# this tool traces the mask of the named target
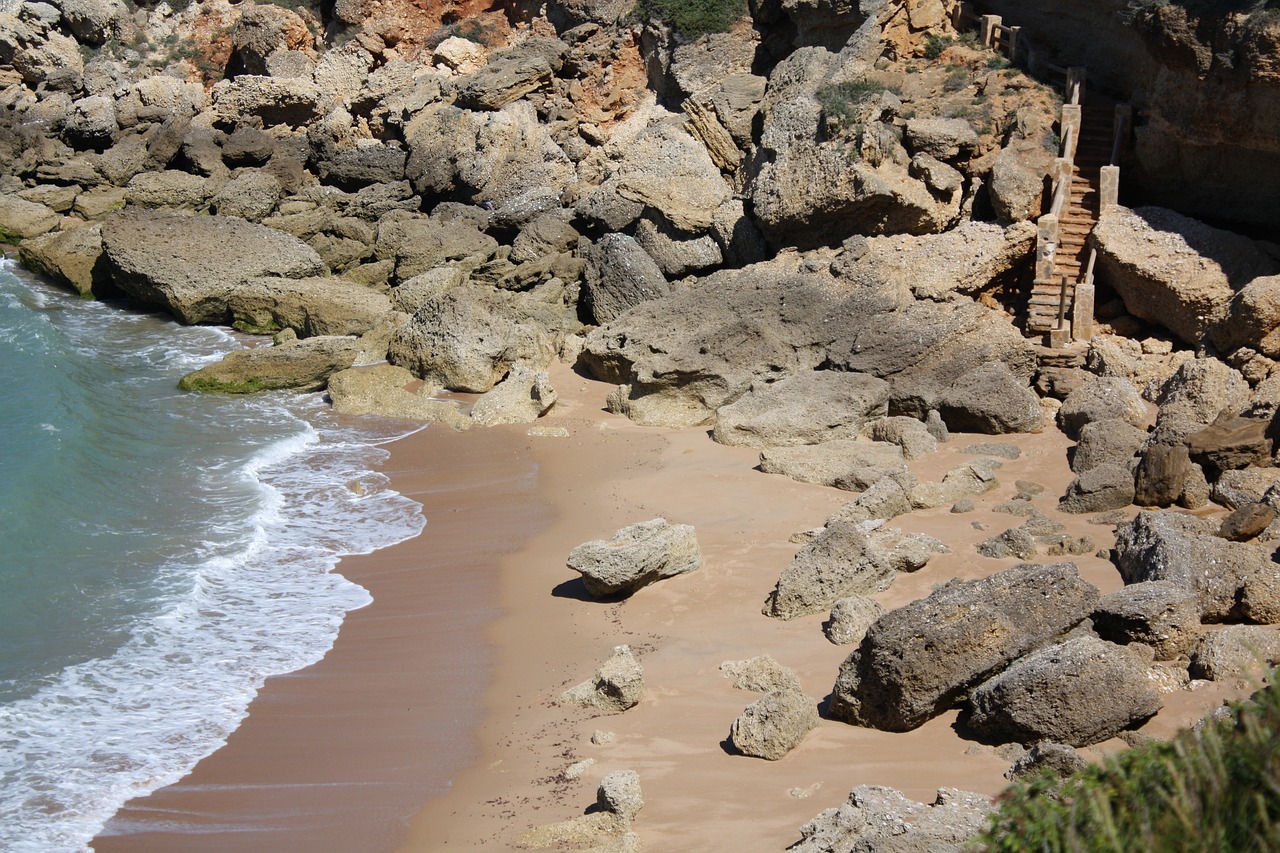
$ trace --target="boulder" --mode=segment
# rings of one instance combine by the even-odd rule
[[[740,754],[774,761],[779,760],[799,745],[806,735],[819,724],[819,717],[816,703],[803,693],[792,691],[774,691],[763,696],[747,708],[731,725],[728,741]]]
[[[1280,358],[1280,275],[1267,275],[1257,277],[1241,288],[1232,298],[1229,304],[1227,317],[1211,331],[1210,338],[1222,352],[1229,352],[1244,347],[1248,347],[1269,358]]]
[[[619,817],[625,822],[631,822],[644,804],[638,773],[634,771],[624,770],[611,772],[603,777],[597,791],[597,804],[601,810]]]
[[[978,147],[979,141],[976,131],[965,118],[918,118],[907,121],[905,131],[905,143],[911,151],[927,153],[941,160],[952,160],[970,154]]]
[[[610,322],[634,305],[670,294],[670,288],[660,268],[634,238],[623,234],[611,233],[581,247],[580,252],[586,263],[583,293],[583,302],[591,319],[599,326]]]
[[[567,560],[568,567],[581,575],[587,592],[594,597],[630,595],[642,587],[661,580],[693,571],[700,567],[702,558],[693,527],[688,525],[672,525],[661,517],[619,529],[610,540],[595,540],[581,544],[571,551]]]
[[[862,491],[885,476],[907,471],[901,449],[894,444],[851,439],[839,439],[812,445],[771,448],[762,451],[760,459],[760,471],[782,474],[801,482],[812,483],[853,491]]]
[[[443,195],[452,193],[462,188],[458,170],[458,161],[466,152],[475,150],[478,120],[475,114],[449,104],[433,103],[417,113],[404,128],[404,136],[409,152],[405,167],[405,173],[415,191],[424,195]]]
[[[290,9],[268,4],[248,7],[240,16],[231,34],[232,54],[228,62],[228,68],[233,74],[270,75],[269,60],[274,52],[286,50],[306,50],[312,47],[313,38],[303,19]]]
[[[1119,418],[1110,418],[1087,423],[1078,431],[1078,441],[1071,459],[1071,468],[1077,475],[1105,464],[1117,464],[1127,466],[1142,448],[1147,436],[1145,431]]]
[[[838,851],[882,851],[886,853],[959,853],[988,826],[991,801],[987,796],[946,788],[939,789],[934,803],[926,804],[910,800],[897,790],[886,787],[863,785],[851,790],[846,804],[825,810],[800,828],[801,840],[787,848],[792,853],[834,853]]]
[[[917,482],[908,470],[904,469],[881,478],[872,484],[853,501],[847,503],[827,521],[853,521],[886,520],[909,512],[913,510],[911,490]]]
[[[63,139],[76,148],[101,150],[110,146],[114,141],[119,130],[114,100],[102,95],[93,95],[76,100],[62,130]]]
[[[1130,314],[1167,328],[1187,344],[1198,344],[1208,332],[1227,319],[1234,292],[1257,277],[1280,272],[1280,264],[1252,240],[1204,224],[1167,209],[1153,207],[1127,208],[1118,205],[1103,212],[1093,232],[1098,251],[1098,275],[1116,290]]]
[[[501,209],[531,192],[552,192],[558,195],[577,179],[574,164],[554,140],[546,124],[540,121],[538,112],[530,102],[516,102],[496,112],[479,114],[474,119],[475,136],[470,148],[455,152],[458,179],[469,191],[469,200],[477,204],[489,203]]]
[[[102,257],[103,251],[100,225],[94,224],[65,231],[52,232],[23,240],[19,247],[19,257],[24,266],[41,275],[73,289],[83,297],[100,296],[112,290]]]
[[[339,150],[319,160],[317,167],[320,178],[327,183],[352,192],[369,185],[394,183],[404,180],[407,151],[388,145],[359,145],[353,148]]]
[[[1260,680],[1268,667],[1280,662],[1280,633],[1258,626],[1232,625],[1205,633],[1191,652],[1191,673],[1193,677],[1217,681],[1240,677]]]
[[[72,35],[83,44],[98,45],[119,36],[130,14],[129,8],[120,0],[59,0],[62,18]]]
[[[455,390],[483,393],[499,382],[519,360],[537,368],[549,364],[559,349],[555,337],[530,314],[519,296],[488,288],[458,287],[427,299],[392,340],[388,354],[388,361],[407,368],[430,382]]]
[[[1223,471],[1213,485],[1212,496],[1215,502],[1232,509],[1267,500],[1269,491],[1274,487],[1280,485],[1280,470],[1273,468],[1248,468]]]
[[[1195,591],[1168,580],[1157,580],[1131,584],[1102,598],[1092,617],[1095,630],[1101,638],[1119,644],[1140,643],[1154,649],[1156,660],[1173,660],[1189,650],[1198,638],[1200,630],[1200,605]]]
[[[214,213],[225,216],[236,216],[256,223],[268,216],[274,211],[283,191],[280,181],[272,174],[262,171],[245,171],[226,183],[215,193],[210,201],[210,208]]]
[[[1191,461],[1186,445],[1181,443],[1174,444],[1154,443],[1146,447],[1136,471],[1134,503],[1143,506],[1166,507],[1180,501],[1187,492],[1189,484],[1194,484],[1196,472],[1201,469]],[[1204,479],[1201,471],[1199,479]]]
[[[1216,536],[1217,525],[1210,520],[1172,511],[1142,511],[1129,523],[1118,527],[1114,552],[1115,562],[1126,584],[1157,580],[1170,581],[1197,594],[1201,621],[1218,622],[1241,616],[1242,600],[1247,584],[1255,585],[1261,606],[1267,579],[1275,576],[1276,568],[1269,549],[1255,543],[1230,542]]]
[[[873,526],[867,523],[833,522],[827,526],[809,543],[801,549],[781,574],[763,609],[765,615],[787,620],[827,609],[838,599],[854,594],[868,594],[884,590],[891,584],[898,571],[882,548],[874,547],[870,542]]]
[[[163,308],[185,323],[226,322],[229,317],[226,297],[233,288],[254,277],[301,278],[323,274],[325,266],[315,251],[295,237],[236,218],[216,216],[192,216],[163,212],[130,210],[113,215],[102,226],[103,250],[113,282],[141,304]]]
[[[1070,438],[1078,438],[1080,430],[1085,424],[1100,420],[1117,419],[1138,427],[1146,423],[1147,409],[1137,389],[1129,379],[1109,376],[1097,376],[1086,381],[1083,386],[1067,395],[1057,414],[1058,425]]]
[[[549,83],[561,66],[569,47],[555,38],[534,37],[514,47],[492,53],[487,64],[458,82],[458,103],[468,109],[497,110],[535,91]]]
[[[1077,514],[1092,513],[1121,509],[1133,503],[1135,498],[1135,478],[1133,465],[1127,461],[1102,464],[1091,468],[1078,476],[1069,486],[1058,506],[1061,511]]]
[[[993,434],[1032,432],[1040,428],[1043,418],[1039,398],[1024,381],[1018,380],[1004,363],[995,362],[979,366],[960,376],[937,400],[936,406],[949,430]]]
[[[1146,677],[1146,666],[1124,648],[1087,635],[1033,652],[975,689],[970,699],[972,711],[965,724],[981,736],[1000,742],[1016,741],[1025,744],[1048,740],[1080,747],[1106,740],[1154,715],[1163,706],[1162,698]]]
[[[461,413],[456,402],[433,399],[430,386],[420,384],[416,390],[410,391],[405,388],[419,382],[408,370],[388,364],[379,364],[367,367],[342,370],[330,376],[328,384],[328,395],[335,411],[353,415],[372,415],[433,423],[440,422],[457,431],[464,431],[472,425],[471,419]]]
[[[126,187],[126,202],[140,207],[197,210],[203,208],[219,187],[207,178],[175,170],[164,170],[156,172],[143,172],[134,176]]]
[[[1277,519],[1277,509],[1262,502],[1244,505],[1230,513],[1223,519],[1217,535],[1222,538],[1232,541],[1248,541],[1262,534]]]
[[[614,647],[613,653],[590,678],[559,695],[559,702],[563,704],[576,704],[612,713],[619,713],[637,705],[644,693],[643,668],[635,658],[628,645]]]
[[[901,448],[905,459],[912,460],[937,451],[938,440],[919,419],[903,416],[881,417],[866,423],[863,428],[862,434],[874,441],[893,443]]]
[[[1201,465],[1210,477],[1214,478],[1222,471],[1257,466],[1269,466],[1274,449],[1271,434],[1271,420],[1251,417],[1225,417],[1185,437],[1190,458]]]
[[[725,676],[734,678],[734,688],[763,693],[778,691],[791,692],[802,692],[798,677],[793,669],[781,665],[769,655],[760,655],[749,659],[737,661],[725,661],[720,666],[720,670]]]
[[[875,621],[886,612],[884,608],[875,600],[862,595],[852,595],[837,600],[832,606],[828,621],[824,625],[824,634],[831,643],[838,645],[848,645],[860,643],[866,632]]]
[[[321,117],[323,90],[312,80],[297,78],[281,78],[244,74],[228,80],[224,79],[215,84],[211,92],[213,114],[218,120],[232,126],[251,123],[254,118],[260,120],[263,126],[287,125],[295,128],[304,126]]]
[[[60,214],[41,203],[26,200],[16,195],[0,195],[0,243],[15,243],[25,238],[34,237],[51,231],[58,226],[62,218]]]
[[[637,223],[636,238],[644,250],[654,261],[665,276],[676,278],[720,266],[724,260],[724,253],[720,242],[711,234],[686,233],[664,222],[656,222],[647,218],[643,218]]]
[[[1046,179],[1054,157],[1042,147],[1033,145],[1023,147],[1007,147],[1001,150],[993,162],[987,189],[996,215],[1000,220],[1014,222],[1037,219],[1043,213]]]
[[[396,277],[403,281],[447,263],[454,263],[464,267],[478,267],[493,257],[498,247],[497,241],[468,222],[460,219],[446,219],[437,216],[430,219],[420,218],[409,218],[385,220],[379,224],[377,239],[377,256],[381,259],[394,257],[396,261]]]
[[[859,646],[842,665],[833,691],[830,712],[835,719],[889,731],[909,731],[957,704],[970,689],[1021,656],[1053,640],[1087,617],[1099,602],[1098,590],[1081,579],[1073,563],[1061,563],[1044,566],[1023,564],[978,580],[953,580],[923,599],[885,614],[873,624]]]
[[[1174,374],[1161,385],[1156,401],[1160,408],[1160,425],[1173,420],[1204,425],[1212,423],[1225,409],[1234,414],[1243,411],[1250,401],[1249,383],[1238,371],[1217,359],[1208,357],[1193,359],[1183,362]],[[1179,437],[1183,437],[1191,429],[1183,431]]]
[[[335,335],[359,335],[371,330],[392,310],[391,300],[386,295],[340,279],[316,277],[293,279],[273,277],[251,279],[230,289],[226,296],[226,304],[234,325],[244,331],[257,334],[270,334],[285,328],[292,329],[300,337]]]
[[[761,380],[753,382],[749,391],[735,402],[718,408],[713,438],[721,444],[766,447],[809,445],[835,439],[856,439],[865,421],[887,413],[889,390],[888,382],[867,375],[826,371],[810,371],[796,374],[771,383]]]
[[[1085,769],[1090,765],[1071,745],[1043,741],[1034,745],[1014,762],[1004,776],[1012,781],[1031,780],[1048,772],[1061,777],[1066,777]]]
[[[223,359],[184,376],[179,383],[179,388],[186,390],[228,394],[247,394],[272,390],[289,389],[301,391],[318,391],[324,389],[331,374],[351,367],[360,349],[359,341],[352,337],[323,336],[299,340],[275,346],[235,350],[227,354]]]
[[[551,384],[547,372],[533,370],[524,364],[516,363],[500,383],[477,399],[471,410],[471,417],[476,423],[486,426],[516,423],[533,423],[554,405],[558,396]]]

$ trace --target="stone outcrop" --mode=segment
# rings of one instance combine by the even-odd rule
[[[1086,636],[1041,649],[1013,663],[1010,667],[974,690],[970,700],[972,711],[965,723],[982,736],[1003,742],[1012,741],[1028,744],[1048,740],[1080,747],[1103,741],[1155,714],[1163,704],[1160,696],[1144,675],[1146,667],[1122,647]]]
[[[639,588],[663,579],[694,571],[701,566],[701,554],[693,527],[686,525],[671,525],[662,517],[619,529],[610,540],[594,540],[578,546],[571,551],[567,561],[568,567],[582,575],[583,582],[589,594],[596,597],[633,594]]]
[[[1258,678],[1264,673],[1266,668],[1280,661],[1280,634],[1268,629],[1256,626],[1234,625],[1206,633],[1191,651],[1191,672],[1194,677],[1217,681],[1233,678]]]
[[[996,362],[979,366],[960,376],[937,400],[936,407],[949,429],[954,431],[996,434],[1034,431],[1040,427],[1043,417],[1038,396],[1002,363]]]
[[[371,330],[392,310],[391,301],[386,295],[338,279],[310,277],[299,279],[271,278],[253,278],[230,289],[225,298],[233,325],[245,331],[260,334],[292,329],[300,337],[331,335],[359,335]]]
[[[769,448],[761,453],[760,470],[766,473],[783,474],[799,481],[854,491],[861,491],[887,476],[907,473],[901,448],[893,444],[851,439],[839,439],[812,445]]]
[[[839,807],[825,810],[800,828],[801,839],[788,849],[797,853],[835,853],[842,851],[926,851],[933,853],[960,853],[972,839],[987,826],[991,805],[988,797],[954,789],[940,789],[934,802],[926,804],[910,800],[897,790],[880,786],[862,785],[851,790],[847,802]]]
[[[461,412],[457,402],[433,399],[431,387],[421,383],[406,369],[387,364],[381,364],[359,369],[342,370],[330,376],[327,387],[328,395],[335,411],[356,415],[372,415],[433,423],[440,422],[457,431],[468,429],[472,424],[471,419]],[[419,384],[418,389],[411,391],[405,389],[412,384]]]
[[[816,703],[803,693],[792,691],[773,691],[763,696],[747,708],[731,725],[729,741],[736,750],[744,755],[777,761],[797,747],[808,733],[818,725],[819,719]]]
[[[643,668],[636,659],[627,645],[615,647],[612,654],[590,678],[560,694],[558,701],[563,704],[575,704],[611,713],[619,713],[637,705],[644,694]]]
[[[1074,564],[1062,563],[1045,566],[1022,564],[977,581],[951,581],[925,598],[886,614],[873,624],[857,649],[843,663],[833,691],[830,714],[839,720],[889,731],[909,731],[960,702],[971,688],[1019,657],[1057,638],[1089,615],[1099,600],[1098,590],[1082,580]]]
[[[1173,660],[1190,649],[1200,635],[1200,606],[1195,591],[1168,580],[1154,580],[1131,584],[1102,598],[1092,617],[1095,630],[1101,638],[1120,644],[1139,643],[1153,648],[1157,660]]]
[[[734,402],[717,409],[713,438],[722,444],[773,447],[817,444],[827,440],[856,438],[865,422],[888,412],[889,385],[882,380],[862,374],[812,370],[783,378],[771,383],[761,380],[754,382],[747,393]]]
[[[1080,431],[1086,424],[1103,420],[1118,419],[1134,426],[1142,426],[1147,418],[1147,408],[1138,390],[1130,380],[1121,377],[1099,376],[1088,379],[1080,388],[1068,393],[1057,414],[1058,425],[1069,437],[1078,438]]]
[[[614,320],[627,309],[640,303],[667,295],[670,289],[661,269],[635,238],[623,234],[611,233],[590,245],[585,249],[586,271],[584,286],[584,299],[586,307],[595,323],[604,324]]]
[[[323,274],[324,264],[314,250],[291,235],[239,219],[218,216],[194,217],[171,213],[130,210],[111,217],[102,226],[103,251],[113,283],[141,304],[165,309],[184,323],[225,322],[229,319],[227,298],[232,289],[254,277],[275,277],[295,279]]]
[[[477,399],[471,410],[471,417],[476,423],[487,426],[502,424],[534,422],[554,405],[558,397],[545,371],[535,371],[522,364],[517,363],[500,383]]]
[[[316,391],[324,389],[331,374],[351,367],[360,351],[359,341],[353,337],[319,336],[274,346],[234,350],[219,361],[184,376],[178,386],[185,390],[232,394],[245,394],[271,390],[290,389],[301,391]]]
[[[83,297],[107,295],[111,293],[110,280],[102,260],[103,249],[100,225],[94,224],[66,231],[58,231],[26,239],[20,245],[19,257],[27,268],[72,288]]]

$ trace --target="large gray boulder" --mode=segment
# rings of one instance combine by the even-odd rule
[[[619,529],[610,540],[595,540],[581,544],[571,551],[567,560],[568,567],[581,575],[588,593],[596,597],[630,595],[640,588],[657,581],[693,571],[700,567],[702,558],[693,526],[687,525],[672,525],[661,517]]]
[[[471,417],[477,423],[485,426],[534,422],[555,404],[559,396],[551,385],[547,371],[536,371],[518,362],[500,383],[477,399],[471,410]]]
[[[1053,162],[1053,155],[1041,146],[1032,144],[1005,147],[998,153],[992,165],[988,190],[996,215],[1000,220],[1013,222],[1038,219],[1044,209],[1045,181]]]
[[[226,302],[234,326],[256,334],[273,333],[285,328],[291,329],[301,337],[324,335],[359,335],[371,330],[393,309],[390,298],[382,293],[335,278],[310,277],[299,279],[271,278],[253,278],[228,290]]]
[[[850,439],[838,439],[815,445],[769,448],[761,452],[760,470],[766,473],[779,473],[799,481],[854,491],[863,491],[886,476],[906,473],[905,461],[900,447],[889,443]]]
[[[276,230],[235,218],[215,216],[192,216],[155,211],[128,210],[110,217],[102,226],[103,250],[113,282],[132,298],[145,305],[166,309],[184,323],[225,322],[230,318],[226,299],[232,289],[254,277],[302,278],[324,274],[324,265],[317,253],[300,240]]]
[[[1233,678],[1251,678],[1259,681],[1268,667],[1280,661],[1280,633],[1258,626],[1232,625],[1219,630],[1207,632],[1191,651],[1191,670],[1193,677],[1217,681]]]
[[[937,400],[937,408],[949,430],[993,434],[1032,432],[1041,427],[1043,418],[1039,399],[1026,382],[1016,378],[1005,364],[996,362],[979,366],[960,376]]]
[[[1078,431],[1078,441],[1070,461],[1072,471],[1081,474],[1096,467],[1107,464],[1127,465],[1138,454],[1147,438],[1145,431],[1120,418],[1109,418],[1087,423]]]
[[[899,571],[916,571],[923,567],[934,554],[945,551],[945,546],[937,540],[922,534],[906,534],[894,528],[879,527],[874,523],[836,522],[829,524],[801,550],[781,574],[763,609],[764,614],[784,620],[827,610],[838,600],[854,594],[868,595],[888,588]]]
[[[867,420],[887,414],[890,387],[888,382],[863,374],[811,370],[771,382],[760,380],[752,383],[750,391],[736,401],[717,410],[713,438],[721,444],[769,447],[817,444],[828,440],[856,438]]]
[[[1095,630],[1101,638],[1120,644],[1139,643],[1153,648],[1157,660],[1172,660],[1189,650],[1200,634],[1200,605],[1195,591],[1168,580],[1155,580],[1131,584],[1103,597],[1092,617]]]
[[[1146,666],[1124,648],[1087,635],[1033,652],[976,689],[970,699],[972,711],[966,723],[979,735],[1002,742],[1012,741],[1027,744],[1048,740],[1080,747],[1106,740],[1155,714],[1163,705],[1160,695],[1146,676]]]
[[[579,251],[586,262],[583,292],[583,302],[592,320],[599,325],[610,322],[634,305],[670,294],[670,288],[660,268],[633,237],[611,232],[593,243],[587,243]]]
[[[455,390],[483,393],[499,382],[517,361],[544,368],[555,357],[558,347],[556,337],[528,311],[529,306],[516,295],[484,287],[455,287],[435,296],[429,297],[391,341],[387,360],[407,368],[430,382]]]
[[[1142,511],[1131,522],[1117,528],[1115,562],[1126,585],[1157,580],[1170,581],[1197,594],[1201,621],[1219,622],[1244,616],[1247,601],[1254,598],[1259,611],[1270,613],[1268,581],[1278,573],[1270,549],[1255,543],[1229,541],[1216,536],[1218,525],[1210,520],[1175,511]]]
[[[1187,343],[1196,344],[1229,316],[1229,306],[1236,291],[1259,276],[1280,273],[1280,263],[1250,239],[1203,224],[1170,210],[1154,207],[1127,208],[1118,205],[1103,212],[1092,234],[1098,249],[1098,274],[1115,289],[1132,315],[1165,327]]]
[[[803,693],[794,691],[775,691],[766,694],[745,709],[730,727],[729,742],[742,754],[774,761],[779,760],[799,745],[807,734],[819,724],[819,717],[816,703]]]
[[[1142,426],[1147,416],[1146,406],[1138,390],[1130,380],[1121,377],[1099,376],[1090,378],[1079,388],[1068,394],[1058,412],[1057,419],[1059,427],[1070,437],[1077,438],[1081,429],[1086,424],[1101,420],[1118,419],[1135,426]]]
[[[922,599],[886,614],[872,625],[858,648],[843,663],[833,691],[830,715],[847,722],[890,731],[909,731],[957,704],[969,690],[1016,659],[1053,640],[1087,617],[1100,599],[1097,589],[1081,579],[1074,563],[1044,565],[1022,564],[980,580],[952,581]]]
[[[1129,461],[1102,464],[1088,469],[1073,480],[1059,504],[1059,510],[1075,514],[1102,512],[1121,509],[1133,503],[1135,499],[1135,484],[1134,467]]]
[[[460,412],[458,402],[433,399],[431,386],[420,385],[415,391],[405,390],[418,379],[405,369],[384,363],[367,367],[342,370],[330,376],[327,391],[334,410],[345,414],[377,416],[444,424],[456,431],[464,431],[472,425],[470,418]]]
[[[800,828],[801,840],[787,848],[794,853],[961,853],[988,824],[992,801],[986,796],[947,788],[939,789],[934,802],[926,804],[910,800],[897,790],[880,786],[862,785],[851,790],[847,802],[839,807],[826,809]]]
[[[355,337],[323,336],[294,341],[276,346],[243,349],[231,351],[221,360],[186,375],[180,380],[179,387],[184,390],[231,394],[248,394],[272,390],[289,389],[301,391],[318,391],[324,389],[331,374],[351,367],[360,351],[360,343]]]

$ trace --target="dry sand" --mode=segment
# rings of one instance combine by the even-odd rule
[[[333,651],[316,667],[269,681],[230,743],[179,784],[132,804],[110,825],[97,850],[427,851],[519,849],[524,831],[584,813],[603,774],[624,768],[639,772],[646,802],[634,825],[646,850],[780,850],[799,839],[798,827],[823,809],[841,804],[855,784],[886,784],[924,801],[945,785],[995,795],[1010,760],[956,735],[951,713],[907,734],[884,733],[826,720],[796,750],[777,763],[733,755],[724,747],[731,721],[757,696],[734,688],[719,670],[720,663],[766,653],[795,670],[815,702],[827,696],[849,647],[832,646],[822,634],[822,614],[784,622],[761,615],[763,600],[797,549],[791,534],[817,527],[853,495],[757,471],[758,451],[717,445],[703,429],[675,431],[644,428],[600,410],[607,387],[559,367],[552,377],[562,399],[541,425],[565,427],[569,437],[528,437],[521,426],[458,434],[429,430],[393,447],[389,469],[394,487],[424,503],[429,526],[421,538],[367,557],[344,560],[338,569],[370,588],[376,603],[349,616]],[[978,556],[974,544],[1024,520],[991,511],[1026,479],[1046,486],[1036,505],[1103,548],[1112,544],[1111,529],[1053,509],[1070,480],[1066,438],[1051,428],[1040,435],[998,438],[1023,450],[1019,460],[1004,460],[998,490],[976,499],[976,511],[953,515],[947,508],[911,513],[890,524],[943,538],[952,549],[875,596],[887,609],[906,604],[953,577],[981,577],[1019,562]],[[621,604],[590,601],[564,559],[573,546],[656,516],[696,526],[705,564],[693,573],[646,587]],[[555,705],[554,697],[590,674],[621,642],[631,645],[645,669],[646,695],[637,707],[615,716]],[[1165,735],[1218,703],[1229,690],[1214,686],[1178,696],[1147,729]],[[936,454],[911,464],[918,477],[935,479],[974,455],[963,448],[992,437],[957,435]],[[1106,593],[1122,585],[1111,563],[1088,555],[1075,559],[1083,575]],[[584,758],[596,762],[575,780],[563,771]],[[612,743],[592,744],[596,730],[614,733]],[[1114,741],[1085,753],[1096,756],[1119,747]]]

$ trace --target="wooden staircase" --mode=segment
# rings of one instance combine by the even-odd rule
[[[1060,313],[1064,308],[1068,313],[1075,299],[1075,287],[1088,276],[1089,237],[1100,214],[1100,169],[1112,162],[1113,122],[1111,109],[1084,107],[1073,160],[1068,196],[1058,223],[1058,239],[1053,258],[1052,275],[1046,279],[1038,279],[1033,287],[1028,306],[1028,330],[1036,332],[1048,332],[1058,326]]]

